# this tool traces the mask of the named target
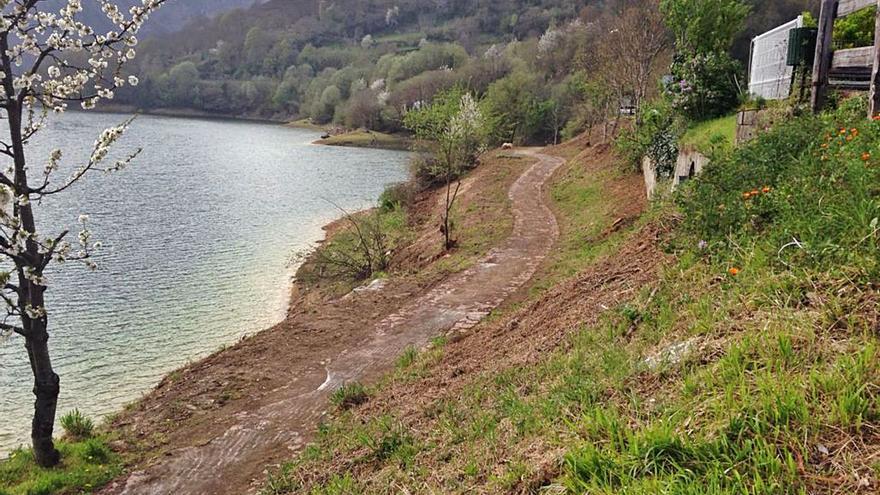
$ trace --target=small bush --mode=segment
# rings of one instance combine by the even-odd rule
[[[349,228],[336,234],[327,242],[313,251],[306,250],[294,253],[291,261],[297,263],[308,262],[307,269],[298,274],[304,278],[312,277],[319,280],[336,280],[359,281],[365,280],[377,273],[385,271],[389,265],[393,242],[387,230],[398,220],[395,215],[383,215],[380,208],[369,214],[355,215],[344,213]]]
[[[662,99],[643,106],[640,110],[641,122],[631,129],[625,129],[615,143],[616,148],[626,159],[635,170],[640,168],[643,157],[647,156],[654,161],[658,176],[667,178],[672,176],[678,155],[678,139],[684,133],[685,123],[673,110],[668,101]]]
[[[409,166],[411,175],[415,180],[416,184],[423,189],[427,189],[443,185],[445,185],[447,169],[437,156],[426,154],[417,154],[411,160]],[[449,179],[453,182],[476,164],[472,164],[469,168],[464,168],[451,170]]]
[[[736,79],[742,72],[741,64],[726,53],[708,53],[703,55],[678,55],[672,66],[675,81],[667,87],[666,91],[672,98],[674,108],[692,120],[700,121],[728,114],[737,107],[740,101],[740,91]]]
[[[81,413],[78,409],[74,409],[61,417],[60,423],[65,432],[66,436],[72,440],[84,440],[92,437],[94,428],[94,424],[92,420]]]
[[[402,183],[393,184],[387,187],[380,196],[379,201],[379,207],[381,211],[386,213],[396,210],[400,208],[409,206],[414,200],[416,192],[412,184],[408,182],[400,182]]]
[[[344,384],[333,392],[330,397],[331,403],[341,410],[346,410],[364,403],[368,400],[368,394],[366,388],[361,384],[357,382]]]

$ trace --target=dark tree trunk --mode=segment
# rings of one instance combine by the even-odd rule
[[[18,275],[17,302],[30,363],[34,379],[34,414],[31,434],[35,460],[42,467],[56,466],[60,460],[60,455],[52,440],[60,381],[53,369],[48,346],[49,335],[44,296],[45,287],[34,282],[34,276],[41,276],[45,265],[46,259],[33,235],[37,232],[31,203],[15,203],[14,210],[21,223],[21,229],[30,234],[25,243],[25,251],[15,262]],[[0,40],[0,59],[5,76],[2,81],[7,98],[6,109],[14,166],[15,195],[25,195],[29,191],[22,125],[23,96],[15,91],[12,80],[10,59],[8,53],[8,40],[4,35]],[[29,314],[29,309],[42,311],[40,315]],[[32,277],[25,276],[25,269],[32,271]]]
[[[53,371],[48,348],[48,335],[45,326],[42,322],[34,322],[33,330],[41,329],[37,336],[28,339],[26,345],[34,377],[34,385],[33,392],[35,396],[34,409],[34,415],[32,423],[32,442],[35,459],[38,465],[45,467],[55,466],[60,460],[60,454],[55,447],[52,439],[60,381],[58,375]]]

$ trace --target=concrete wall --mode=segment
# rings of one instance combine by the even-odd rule
[[[659,181],[657,177],[656,166],[650,157],[644,156],[642,162],[642,168],[645,184],[648,199],[652,199],[658,192],[662,192],[674,190],[679,184],[688,180],[701,173],[709,162],[708,157],[693,149],[680,150],[677,160],[673,176],[671,181]]]

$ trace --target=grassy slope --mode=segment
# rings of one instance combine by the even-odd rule
[[[344,146],[408,150],[412,149],[412,139],[405,137],[373,131],[355,130],[316,141],[317,144],[336,146]]]
[[[880,374],[877,263],[877,169],[869,152],[880,140],[880,125],[833,115],[818,123],[804,118],[710,169],[681,208],[653,211],[610,258],[649,260],[631,247],[653,242],[644,232],[670,232],[661,243],[676,252],[655,283],[625,288],[594,312],[584,308],[621,278],[642,274],[636,267],[596,279],[609,262],[566,246],[580,241],[598,251],[614,237],[592,238],[598,227],[565,228],[557,265],[586,268],[576,279],[558,285],[530,306],[496,317],[469,340],[435,347],[418,358],[407,358],[396,374],[369,392],[366,404],[338,414],[323,427],[318,441],[271,480],[266,493],[529,493],[548,488],[552,493],[723,494],[877,493],[880,481]],[[594,185],[569,169],[553,191],[564,224],[592,214],[601,219],[605,210]],[[785,235],[803,238],[801,252],[775,254]],[[529,340],[522,350],[500,338],[519,333]],[[766,183],[769,192],[743,199],[741,193]],[[821,139],[842,124],[847,133]],[[606,191],[608,176],[591,175]],[[695,247],[700,236],[710,240],[704,250]]]
[[[13,452],[9,459],[0,464],[0,495],[56,495],[88,493],[108,482],[122,471],[122,461],[119,455],[113,453],[103,438],[95,438],[78,442],[60,442],[57,446],[63,457],[62,466],[54,469],[44,469],[36,467],[31,450],[20,449]]]
[[[681,139],[680,143],[683,148],[693,148],[705,152],[709,152],[715,146],[723,142],[730,146],[735,142],[736,128],[736,115],[728,116],[702,122],[690,128]]]

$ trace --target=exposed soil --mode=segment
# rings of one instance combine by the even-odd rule
[[[661,248],[665,226],[652,223],[631,232],[613,255],[597,261],[580,274],[550,289],[515,309],[506,311],[504,316],[478,325],[462,338],[454,339],[445,347],[440,359],[415,381],[393,381],[355,410],[356,422],[366,424],[370,419],[390,415],[404,423],[407,430],[419,439],[432,438],[432,432],[443,428],[438,425],[437,404],[456,401],[472,385],[487,376],[498,376],[508,370],[536,365],[567,345],[569,335],[584,327],[596,323],[604,312],[635,296],[640,289],[648,287],[658,279],[660,268],[668,259]],[[606,184],[606,201],[613,206],[609,213],[614,220],[601,236],[608,236],[631,225],[631,219],[644,212],[647,204],[640,176],[624,174]],[[320,484],[334,474],[348,473],[367,486],[368,492],[383,492],[383,487],[371,485],[371,479],[381,478],[382,463],[358,462],[357,457],[336,456],[330,462],[318,463],[315,469],[296,472],[305,485]],[[530,438],[530,443],[517,446],[529,457],[537,475],[521,479],[521,486],[510,493],[532,493],[557,476],[560,464],[558,448]],[[573,157],[572,167],[583,167],[585,172],[598,174],[618,165],[606,145],[577,150],[574,144],[547,151],[560,156]],[[430,469],[432,481],[442,484],[442,480],[456,478],[461,474],[442,459],[423,458],[419,462]],[[495,452],[495,459],[506,459],[504,452]],[[556,172],[562,174],[569,172],[566,167]],[[473,492],[487,492],[483,486]],[[599,242],[603,239],[594,239],[586,242]]]
[[[103,493],[156,494],[216,494],[249,492],[263,479],[265,468],[290,457],[308,441],[312,431],[326,412],[328,394],[345,381],[369,381],[382,374],[408,345],[423,346],[434,336],[448,331],[465,332],[531,278],[552,246],[558,232],[554,216],[544,202],[543,184],[565,160],[527,150],[536,160],[510,187],[509,198],[514,220],[510,236],[473,266],[436,284],[437,279],[405,277],[383,289],[311,304],[294,304],[290,315],[282,324],[167,377],[156,390],[118,418],[111,427],[124,433],[118,446],[138,461],[138,471],[106,488]],[[311,295],[304,292],[297,296],[306,301]]]

